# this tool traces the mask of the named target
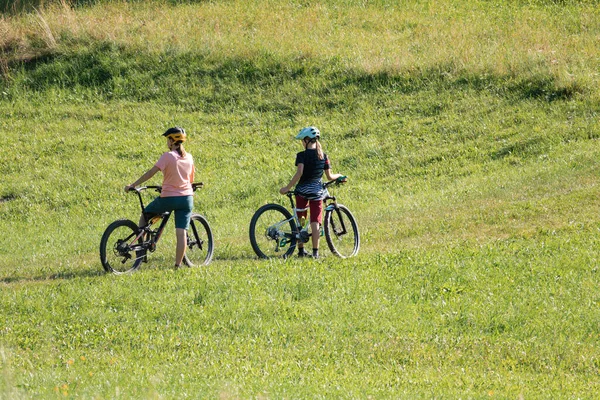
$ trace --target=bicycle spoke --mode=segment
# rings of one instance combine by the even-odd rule
[[[260,208],[253,217],[250,226],[250,238],[252,246],[256,254],[261,258],[280,257],[287,257],[292,253],[296,243],[295,233],[296,225],[290,213],[284,207],[274,204],[269,204]]]
[[[360,246],[360,239],[357,225],[353,216],[345,206],[339,205],[338,207],[327,211],[324,226],[325,236],[330,250],[335,254],[343,258],[353,256],[357,254]]]
[[[211,262],[213,253],[213,243],[212,232],[207,220],[202,216],[198,214],[194,214],[191,219],[190,226],[187,237],[187,247],[184,259],[184,263],[189,266],[200,265],[207,265]]]
[[[138,268],[142,258],[145,254],[138,231],[137,225],[131,221],[125,220],[119,220],[109,225],[102,238],[100,252],[102,265],[106,271],[118,274],[130,272]],[[135,238],[132,243],[131,238]]]

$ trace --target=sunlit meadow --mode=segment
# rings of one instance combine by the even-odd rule
[[[599,389],[598,220],[600,9],[595,1],[200,1],[64,1],[0,3],[0,220],[0,398],[441,398],[594,398]],[[195,157],[204,189],[195,196],[195,209],[208,217],[216,237],[215,258],[209,266],[173,271],[174,243],[172,228],[141,270],[128,276],[104,275],[98,258],[99,239],[108,224],[118,218],[138,219],[139,205],[121,189],[148,169],[165,149],[160,134],[171,125],[183,125],[191,136],[187,148]],[[248,224],[255,210],[267,202],[286,203],[278,191],[294,173],[295,133],[305,125],[318,125],[335,171],[349,175],[349,183],[334,193],[356,215],[361,233],[361,253],[353,259],[337,259],[322,242],[322,260],[257,260],[248,241]]]

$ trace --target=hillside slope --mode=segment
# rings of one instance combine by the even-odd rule
[[[0,231],[0,304],[5,312],[0,344],[3,356],[0,389],[8,397],[47,397],[56,393],[90,397],[219,397],[436,397],[444,394],[453,397],[586,397],[598,390],[597,302],[598,222],[597,174],[600,146],[598,66],[599,9],[593,2],[425,2],[302,1],[259,0],[247,2],[105,2],[72,8],[65,3],[0,19]],[[207,185],[196,197],[195,208],[207,216],[216,235],[215,261],[208,267],[172,272],[173,238],[170,234],[140,272],[122,279],[102,275],[98,255],[99,240],[108,223],[120,217],[137,220],[138,204],[121,189],[150,167],[165,149],[160,133],[173,124],[184,126],[191,136],[187,148],[196,158],[199,179]],[[248,242],[248,225],[253,212],[265,202],[285,202],[278,190],[294,172],[295,133],[306,125],[318,125],[334,169],[349,176],[349,183],[335,193],[357,215],[362,237],[361,254],[355,259],[339,260],[326,252],[321,262],[257,262]],[[132,383],[127,367],[132,365],[139,377]]]

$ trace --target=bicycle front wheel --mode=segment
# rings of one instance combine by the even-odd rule
[[[193,214],[190,221],[190,225],[187,234],[187,248],[183,262],[189,267],[193,267],[195,265],[208,265],[212,259],[214,248],[213,235],[209,224],[204,216],[197,214]]]
[[[258,209],[252,218],[250,224],[249,232],[251,245],[254,251],[259,258],[289,257],[293,252],[296,245],[296,240],[295,233],[297,230],[296,224],[290,212],[282,206],[277,204],[267,204]]]
[[[360,245],[360,238],[357,224],[355,219],[347,207],[339,204],[338,206],[327,210],[325,215],[324,232],[328,246],[334,254],[342,258],[354,256],[358,253]]]
[[[141,237],[136,240],[139,232],[139,228],[133,221],[127,220],[117,220],[109,225],[102,237],[100,245],[100,257],[102,265],[106,272],[117,274],[129,273],[138,269],[144,258],[146,253],[142,246],[143,241]]]

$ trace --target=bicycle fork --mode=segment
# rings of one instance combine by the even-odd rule
[[[204,241],[200,238],[196,228],[195,224],[191,223],[192,232],[195,240],[190,240],[190,236],[188,233],[187,238],[187,244],[189,249],[192,249],[194,245],[197,245],[200,250],[202,250]]]
[[[336,223],[332,217],[331,222],[332,229],[336,236],[342,236],[346,234],[347,230],[345,224],[345,220],[339,208],[335,202],[328,205],[324,210],[334,212],[337,214],[341,227],[336,227]]]

